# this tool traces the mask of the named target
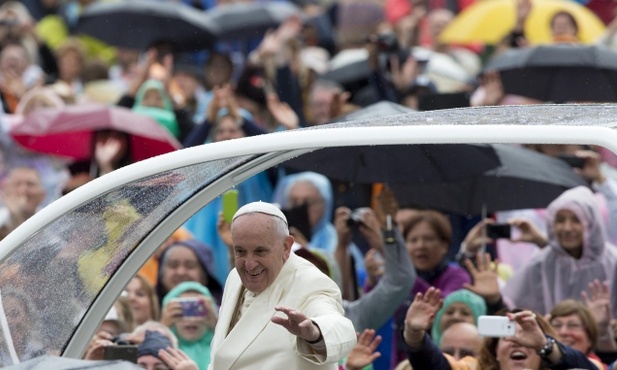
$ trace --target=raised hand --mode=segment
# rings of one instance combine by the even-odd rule
[[[417,293],[412,303],[407,311],[405,319],[404,334],[405,342],[412,348],[420,344],[424,336],[425,331],[429,330],[432,326],[435,315],[443,305],[443,301],[440,290],[433,287],[430,287],[425,294]]]
[[[293,129],[298,128],[299,124],[299,120],[298,116],[294,110],[285,102],[281,102],[276,94],[272,93],[267,95],[267,106],[269,111],[277,122],[282,125],[287,129]]]
[[[361,334],[357,335],[357,344],[352,349],[347,358],[345,366],[346,370],[359,370],[373,363],[378,358],[382,355],[380,352],[376,351],[382,340],[382,336],[376,335],[375,330],[371,329],[365,329]]]
[[[300,17],[296,15],[293,15],[285,20],[283,23],[281,23],[276,32],[279,39],[282,43],[286,43],[295,38],[299,35],[302,30],[303,23]]]
[[[111,341],[113,337],[112,334],[106,331],[100,331],[95,334],[93,338],[90,342],[87,348],[83,358],[89,360],[103,360],[104,356],[104,348],[115,344]]]
[[[361,215],[361,222],[359,226],[359,230],[364,239],[366,239],[371,248],[375,249],[383,253],[384,247],[384,243],[381,228],[380,222],[377,217],[375,213],[372,209],[367,207],[360,209]]]
[[[399,62],[399,57],[396,55],[391,55],[389,60],[391,66],[390,71],[392,78],[393,83],[395,87],[398,91],[404,91],[410,86],[420,73],[420,69],[418,61],[412,56],[410,56],[405,60],[401,66]]]
[[[311,320],[300,311],[287,307],[281,306],[277,306],[273,309],[284,314],[288,317],[274,316],[271,318],[272,322],[282,326],[286,329],[293,335],[297,336],[307,341],[312,342],[318,340],[321,336],[321,329]]]
[[[493,264],[489,253],[476,255],[476,266],[467,258],[464,263],[467,269],[472,278],[473,284],[465,283],[463,287],[481,296],[490,304],[494,304],[498,302],[500,298],[500,292],[497,272],[499,264],[498,260],[495,260]]]
[[[334,221],[334,225],[337,232],[338,240],[338,245],[341,246],[347,247],[351,241],[352,236],[350,227],[346,224],[351,214],[351,210],[346,207],[339,207],[335,210]]]
[[[582,168],[574,168],[575,172],[587,180],[592,182],[596,182],[602,184],[607,179],[604,175],[601,170],[602,159],[599,153],[595,152],[591,150],[580,150],[575,153],[576,156],[585,160],[584,164]]]
[[[536,320],[536,314],[528,310],[527,310],[516,313],[507,313],[508,318],[513,321],[516,321],[517,325],[515,336],[505,338],[519,345],[537,350],[541,349],[546,344],[546,338],[544,333],[541,329]]]
[[[530,12],[531,12],[532,6],[531,0],[517,0],[516,9],[517,16],[516,17],[516,24],[515,29],[522,32],[524,29],[525,22]]]
[[[485,96],[483,102],[479,105],[488,106],[493,106],[498,105],[503,99],[505,95],[505,91],[498,71],[486,71],[481,78],[480,84],[484,90]]]
[[[383,258],[379,258],[379,252],[372,248],[365,254],[365,264],[367,275],[367,283],[371,286],[375,286],[384,273],[384,263]]]
[[[95,159],[98,166],[102,175],[110,172],[114,170],[114,166],[117,161],[119,161],[122,154],[122,142],[119,138],[113,137],[108,137],[103,141],[97,141],[95,145]]]
[[[190,358],[182,351],[179,349],[168,348],[159,350],[159,356],[162,361],[172,370],[197,370],[199,369],[196,363]]]
[[[393,191],[389,188],[385,187],[381,192],[377,198],[378,201],[375,213],[381,224],[381,227],[385,230],[387,229],[388,215],[390,215],[392,221],[393,221],[399,209],[398,202]]]
[[[225,221],[223,214],[223,212],[219,212],[217,223],[217,231],[221,239],[225,244],[228,248],[229,252],[233,252],[233,242],[231,236],[231,224]]]
[[[205,323],[207,327],[213,331],[214,331],[215,328],[218,321],[218,314],[217,310],[212,302],[204,297],[203,299],[206,310],[206,314],[204,318]]]
[[[589,283],[589,288],[590,296],[584,290],[581,294],[584,302],[593,315],[598,326],[607,327],[610,325],[611,317],[611,309],[609,288],[606,281],[602,282],[596,279],[591,283]]]
[[[462,244],[463,251],[470,254],[476,254],[481,248],[483,244],[488,244],[493,242],[493,240],[483,235],[483,229],[489,224],[494,223],[494,220],[490,219],[484,219],[484,220],[475,225],[468,233],[465,238]]]
[[[166,326],[170,327],[183,318],[183,311],[180,302],[172,300],[165,305],[162,310],[160,322]]]
[[[522,218],[512,218],[507,222],[521,231],[520,236],[511,240],[514,242],[528,242],[536,244],[538,247],[542,248],[548,245],[548,241],[545,236],[537,227],[532,221]]]

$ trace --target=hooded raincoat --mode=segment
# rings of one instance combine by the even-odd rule
[[[170,329],[175,334],[178,339],[178,345],[179,349],[186,353],[198,366],[199,370],[206,370],[210,362],[210,346],[214,333],[212,329],[207,329],[201,337],[196,340],[192,341],[187,340],[181,337],[174,325]],[[163,307],[174,298],[178,298],[183,294],[187,292],[196,292],[206,297],[218,312],[218,307],[213,297],[208,288],[197,282],[183,282],[171,290],[163,299]]]
[[[518,308],[527,308],[546,315],[555,305],[565,299],[581,300],[581,292],[588,290],[588,284],[596,279],[608,282],[611,292],[612,316],[617,317],[617,296],[613,290],[617,280],[617,249],[606,241],[604,226],[594,194],[587,187],[578,187],[565,192],[551,203],[547,209],[547,225],[549,244],[527,264],[522,267],[507,283],[502,293],[510,303]],[[554,227],[557,212],[564,209],[572,211],[583,225],[583,237],[582,256],[577,259],[568,254],[559,244]]]

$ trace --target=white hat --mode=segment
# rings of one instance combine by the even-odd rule
[[[243,206],[237,211],[233,217],[232,222],[241,215],[253,213],[261,213],[266,214],[277,217],[284,221],[286,225],[288,224],[285,216],[281,210],[273,204],[265,202],[258,201],[247,204]]]

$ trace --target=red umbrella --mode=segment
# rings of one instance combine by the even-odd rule
[[[181,145],[169,131],[148,116],[137,114],[126,108],[96,104],[84,104],[55,108],[45,108],[39,109],[27,115],[22,122],[10,128],[9,132],[16,142],[29,150],[79,160],[89,160],[93,152],[92,147],[94,132],[98,130],[111,129],[127,133],[130,137],[131,159],[135,162],[179,149]]]

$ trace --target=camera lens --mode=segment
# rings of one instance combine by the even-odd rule
[[[121,335],[119,336],[114,337],[111,339],[112,343],[119,345],[129,345],[133,344],[124,337],[126,336]]]

